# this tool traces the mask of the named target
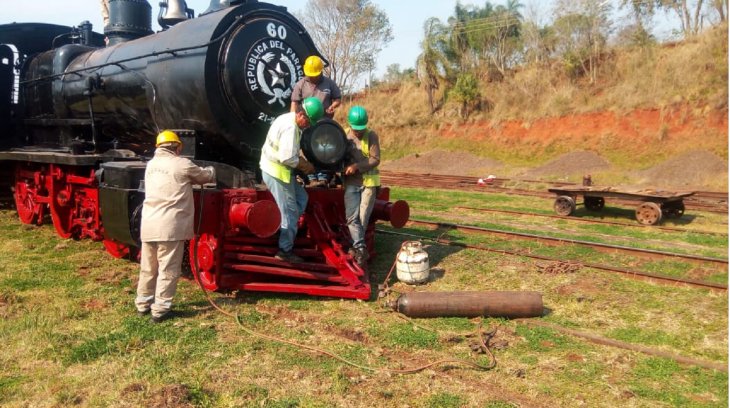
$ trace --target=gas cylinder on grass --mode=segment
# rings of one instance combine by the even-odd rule
[[[400,250],[396,258],[396,266],[397,278],[402,282],[409,284],[418,284],[425,283],[429,278],[430,266],[427,252],[423,248],[421,242],[415,241],[405,241],[402,245]]]
[[[469,291],[456,291],[454,292],[416,292],[406,293],[389,302],[388,306],[394,310],[407,316],[419,318],[442,317],[493,317],[516,318],[538,317],[543,315],[544,309],[541,293],[532,291],[491,291],[487,292]]]

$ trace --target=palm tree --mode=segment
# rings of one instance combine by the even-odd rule
[[[434,99],[434,92],[439,89],[442,82],[446,81],[451,72],[450,63],[447,57],[446,52],[447,48],[446,44],[448,31],[438,18],[431,17],[424,23],[424,38],[421,44],[422,53],[417,57],[417,75],[428,96],[429,105],[432,113],[436,110]]]

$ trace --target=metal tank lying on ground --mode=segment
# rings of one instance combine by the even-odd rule
[[[99,240],[113,256],[135,258],[138,249],[140,212],[144,194],[144,166],[154,149],[154,136],[162,129],[174,129],[183,140],[184,154],[198,164],[216,166],[218,184],[196,192],[197,238],[190,243],[191,268],[207,289],[288,292],[361,299],[372,297],[368,274],[347,254],[348,236],[341,188],[308,189],[310,203],[303,217],[294,251],[307,262],[294,265],[274,259],[280,215],[271,195],[261,186],[257,166],[270,121],[289,108],[292,86],[303,75],[302,64],[308,55],[320,55],[303,26],[285,8],[255,1],[212,0],[211,6],[196,18],[181,0],[164,2],[159,19],[163,31],[154,34],[151,28],[151,6],[144,0],[110,0],[106,39],[85,22],[76,28],[36,23],[14,23],[0,26],[0,171],[11,187],[21,223],[40,225],[50,219],[60,237]],[[324,120],[307,130],[302,141],[307,158],[321,168],[339,172],[345,155],[345,133],[335,121]],[[367,234],[367,247],[373,249],[374,221],[385,220],[400,228],[407,221],[409,212],[406,202],[389,203],[389,189],[381,189]]]

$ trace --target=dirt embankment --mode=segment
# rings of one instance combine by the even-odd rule
[[[546,151],[565,151],[547,160],[535,160],[536,166],[528,168],[510,166],[496,160],[468,153],[436,150],[421,153],[381,164],[384,170],[471,176],[485,176],[489,174],[506,177],[559,178],[578,182],[583,174],[611,175],[607,179],[635,184],[727,190],[728,170],[727,150],[728,136],[728,114],[726,110],[692,109],[684,107],[671,110],[647,109],[633,111],[623,115],[612,112],[602,112],[541,119],[533,122],[509,121],[498,124],[478,123],[450,127],[441,131],[441,137],[502,148],[527,149],[535,152]],[[622,157],[625,162],[618,165],[611,162],[611,157]],[[632,161],[634,157],[642,162],[651,163],[643,168]]]

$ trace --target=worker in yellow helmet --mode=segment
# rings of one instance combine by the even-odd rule
[[[142,208],[140,237],[142,242],[139,279],[135,304],[140,317],[151,312],[151,321],[156,324],[169,317],[173,299],[181,270],[186,241],[193,238],[194,204],[192,184],[202,184],[216,182],[215,169],[211,167],[200,168],[190,160],[179,156],[183,146],[177,134],[166,129],[157,136],[154,156],[147,164],[145,172],[145,197]]]
[[[313,55],[308,57],[305,61],[303,69],[305,76],[294,85],[293,92],[291,98],[291,112],[295,112],[301,105],[302,101],[309,97],[315,97],[321,101],[324,109],[324,116],[333,119],[335,111],[341,104],[341,93],[340,89],[335,82],[323,74],[324,63],[319,56]],[[324,186],[328,184],[332,176],[332,172],[321,170],[307,176],[309,186]]]
[[[341,105],[341,90],[333,80],[323,75],[324,63],[320,57],[314,55],[307,58],[303,68],[305,76],[298,81],[294,86],[291,98],[291,112],[295,112],[301,104],[303,100],[309,97],[317,97],[322,103],[326,117],[333,118],[336,110]]]

